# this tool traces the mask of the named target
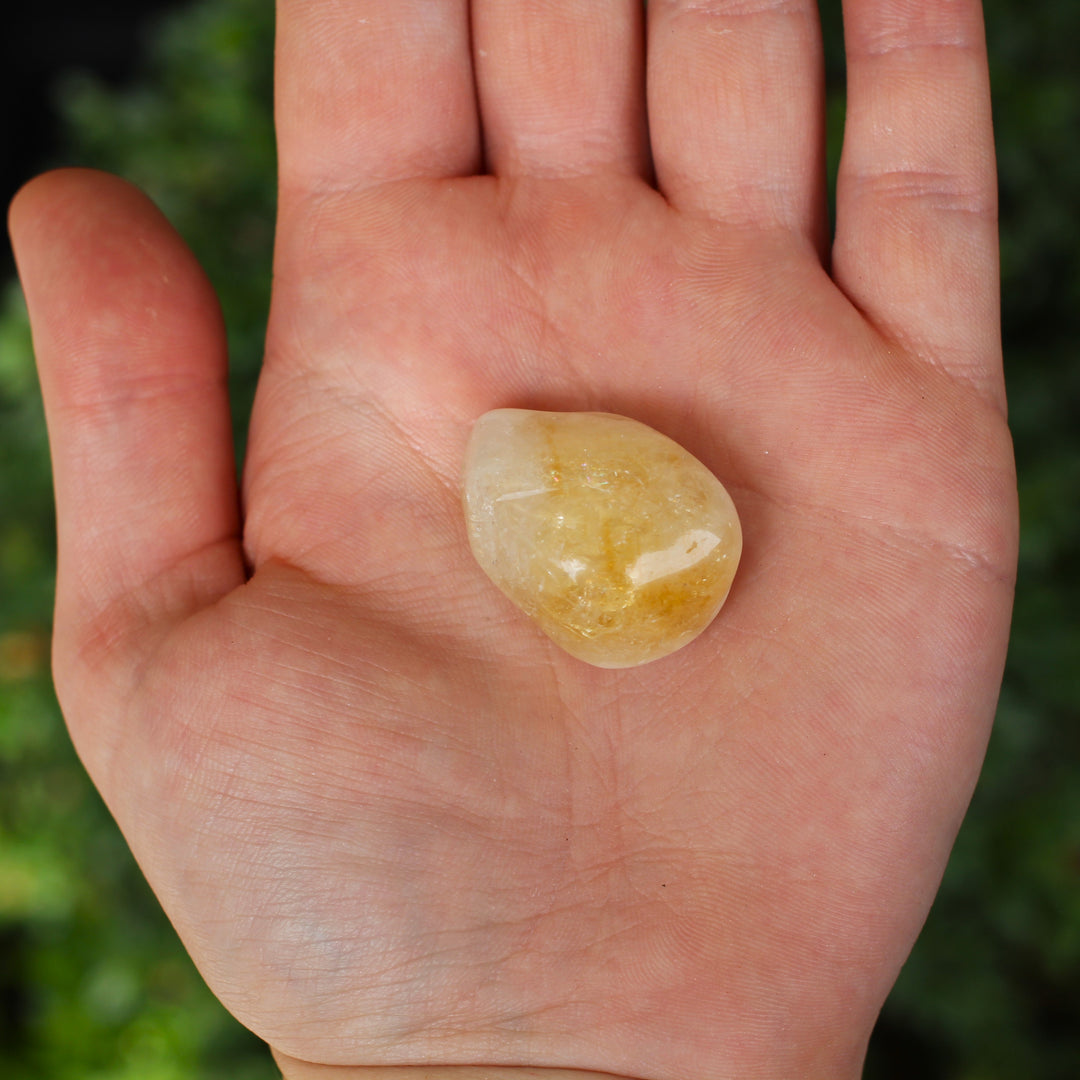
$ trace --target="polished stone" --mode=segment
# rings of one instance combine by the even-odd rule
[[[717,478],[699,461],[672,440],[638,421],[606,413],[562,413],[500,408],[477,420],[468,445],[464,473],[464,503],[469,541],[476,560],[493,582],[557,644],[576,658],[606,669],[628,667],[658,659],[688,644],[709,625],[725,601],[740,558],[742,542],[739,519],[730,497]]]

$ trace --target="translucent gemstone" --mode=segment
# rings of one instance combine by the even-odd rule
[[[467,450],[464,474],[464,503],[470,544],[477,561],[493,582],[557,644],[575,657],[603,668],[625,668],[657,659],[685,646],[708,626],[725,601],[741,555],[741,528],[732,500],[715,475],[674,441],[636,420],[605,413],[559,413],[500,408],[484,415],[475,424]]]

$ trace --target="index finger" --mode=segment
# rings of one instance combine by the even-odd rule
[[[479,160],[479,133],[471,59],[468,0],[278,0],[275,91],[280,180],[283,192],[344,189],[400,178],[454,176],[473,172]]]

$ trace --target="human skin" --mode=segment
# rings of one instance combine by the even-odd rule
[[[1017,555],[1015,487],[1000,356],[994,163],[981,13],[976,0],[846,0],[849,99],[834,238],[825,225],[822,63],[816,12],[810,0],[651,0],[419,0],[279,0],[277,92],[280,194],[272,312],[241,489],[233,476],[223,325],[213,292],[185,245],[144,197],[117,177],[75,169],[36,178],[15,198],[9,222],[32,321],[54,463],[60,545],[54,659],[56,687],[77,749],[203,976],[230,1011],[270,1044],[288,1080],[571,1079],[576,1069],[650,1080],[835,1080],[857,1076],[876,1015],[926,916],[980,767],[1000,684]],[[677,439],[721,477],[740,510],[745,540],[742,568],[720,619],[686,650],[635,670],[597,670],[560,653],[491,586],[467,551],[458,471],[472,421],[499,406],[623,412]]]

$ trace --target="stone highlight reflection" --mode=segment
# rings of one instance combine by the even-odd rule
[[[741,555],[741,528],[732,500],[715,475],[677,443],[638,421],[607,413],[562,413],[500,408],[477,420],[468,445],[464,471],[464,506],[470,545],[477,561],[493,582],[557,644],[576,658],[606,669],[628,667],[658,659],[688,644],[708,626],[725,601]]]

